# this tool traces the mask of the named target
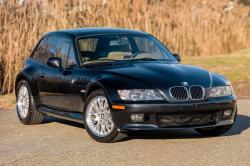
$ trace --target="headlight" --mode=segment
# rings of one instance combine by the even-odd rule
[[[232,94],[231,87],[229,86],[219,86],[217,87],[212,87],[210,93],[209,97],[220,97],[231,96]]]
[[[147,90],[135,89],[133,90],[118,90],[118,93],[121,99],[124,100],[143,101],[141,100],[164,100],[164,98],[155,90]]]

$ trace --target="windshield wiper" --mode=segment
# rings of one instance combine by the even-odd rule
[[[82,66],[97,65],[102,65],[103,64],[116,62],[119,60],[111,59],[99,59],[97,60],[93,60],[87,61],[83,63],[82,62]]]
[[[105,67],[114,65],[114,63],[85,63],[87,64],[83,64],[82,67],[87,68],[94,68]]]
[[[144,58],[130,59],[131,60],[136,60],[149,61],[154,61],[159,59],[153,59],[155,58],[146,57],[148,58]]]
[[[118,61],[114,59],[99,59],[97,60],[92,60],[85,62],[87,63],[91,62],[95,62],[102,61],[100,62],[105,61]]]

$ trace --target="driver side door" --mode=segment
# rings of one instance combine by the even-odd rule
[[[73,110],[73,107],[70,96],[71,96],[70,87],[72,78],[74,73],[76,69],[76,64],[75,60],[72,60],[72,51],[72,45],[71,40],[65,37],[57,36],[49,36],[47,44],[45,48],[47,50],[43,57],[45,57],[44,61],[47,62],[48,58],[53,57],[61,57],[63,72],[61,72],[56,68],[50,67],[45,64],[40,70],[39,74],[38,85],[41,105],[46,107],[69,111]]]

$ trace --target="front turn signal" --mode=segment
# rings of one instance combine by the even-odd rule
[[[116,105],[112,105],[112,108],[115,109],[125,109],[125,106]]]

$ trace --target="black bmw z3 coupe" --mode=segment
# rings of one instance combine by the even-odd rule
[[[29,58],[25,60],[24,67],[16,77],[15,88],[17,103],[17,112],[21,123],[29,125],[42,123],[45,115],[83,123],[89,135],[98,142],[114,142],[122,140],[132,130],[145,130],[194,129],[201,134],[207,136],[219,136],[230,130],[236,119],[237,113],[236,98],[230,82],[223,76],[209,72],[202,68],[180,64],[181,59],[178,54],[173,54],[155,38],[147,33],[133,30],[113,28],[78,28],[58,31],[47,33],[39,40]]]

